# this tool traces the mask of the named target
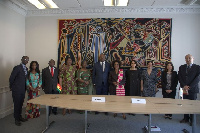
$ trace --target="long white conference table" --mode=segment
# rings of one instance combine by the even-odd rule
[[[87,132],[88,125],[87,122],[87,111],[109,112],[118,113],[123,113],[144,114],[149,114],[148,125],[148,132],[150,133],[151,131],[151,115],[154,114],[194,114],[193,116],[192,133],[197,133],[196,128],[196,114],[200,114],[200,101],[198,100],[187,100],[162,98],[148,97],[143,97],[125,96],[103,95],[73,95],[53,94],[44,94],[46,95],[41,95],[41,96],[26,102],[30,103],[44,105],[46,106],[46,128],[41,132],[45,132],[49,127],[50,126],[49,121],[49,106],[71,109],[80,110],[85,110],[85,133]],[[134,103],[131,102],[131,98],[144,99],[146,99],[146,104],[142,104]],[[105,102],[94,102],[92,101],[92,97],[105,97]]]

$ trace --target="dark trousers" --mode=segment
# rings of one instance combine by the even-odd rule
[[[103,83],[100,85],[96,85],[95,89],[96,87],[96,95],[108,95],[108,85],[106,85]],[[94,112],[97,113],[99,112]],[[106,113],[106,112],[105,111],[105,113]]]
[[[183,95],[183,99],[185,99],[196,100],[197,98],[197,93],[191,93],[188,95]],[[184,114],[184,119],[186,120],[190,120],[192,123],[192,119],[193,115],[191,114]]]
[[[53,113],[57,112],[57,107],[53,107],[53,110],[51,105],[50,107],[49,105],[49,112],[50,114],[52,110]],[[49,94],[59,94],[59,92],[57,91],[52,90]]]
[[[19,121],[22,116],[21,117],[22,112],[22,108],[25,96],[25,94],[12,94],[13,101],[14,105],[14,116],[15,120],[18,120]]]
[[[167,94],[169,93],[165,93],[163,94],[163,98],[170,98],[175,99],[175,95],[172,91],[171,93]],[[172,114],[164,114],[171,117],[172,117]]]
[[[106,85],[102,83],[101,85],[96,85],[95,89],[96,87],[96,95],[108,95],[108,85]]]

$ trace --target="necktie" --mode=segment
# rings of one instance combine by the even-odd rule
[[[186,70],[187,72],[187,74],[190,68],[190,66],[188,65]]]
[[[27,70],[25,65],[23,65],[24,73],[25,71],[25,77],[27,74]]]
[[[53,71],[53,67],[51,67],[51,72],[52,78],[54,74]]]

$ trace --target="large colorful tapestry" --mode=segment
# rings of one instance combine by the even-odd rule
[[[86,60],[91,69],[94,63],[98,62],[98,58],[101,53],[104,53],[106,56],[106,61],[110,62],[116,59],[122,61],[122,66],[126,68],[126,67],[130,66],[130,60],[136,60],[141,68],[145,69],[147,64],[146,64],[148,60],[154,60],[155,66],[158,73],[158,80],[160,80],[160,75],[166,61],[171,61],[171,19],[145,18],[92,18],[90,19],[73,19],[59,20],[59,35],[58,62],[59,68],[64,62],[66,56],[70,56],[75,64],[76,64],[79,68],[82,60]],[[160,87],[160,84],[157,85]]]

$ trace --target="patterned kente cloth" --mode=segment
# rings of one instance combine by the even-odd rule
[[[124,85],[117,85],[116,90],[116,95],[119,96],[125,96],[125,92]],[[117,82],[120,83],[120,82],[123,78],[123,70],[121,69],[119,69],[118,79]]]

